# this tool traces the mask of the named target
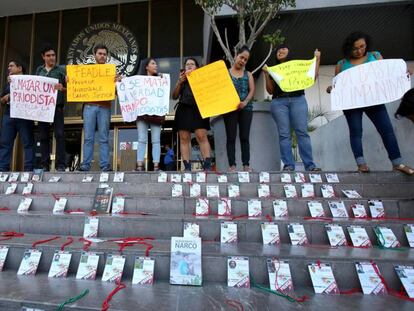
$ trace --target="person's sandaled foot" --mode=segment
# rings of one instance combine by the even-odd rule
[[[370,171],[369,167],[365,164],[362,164],[358,165],[358,172],[363,173],[369,173]]]
[[[408,175],[414,175],[414,169],[406,165],[402,164],[398,165],[397,165],[393,167],[393,170],[398,171],[399,171]]]
[[[322,171],[321,168],[315,167],[309,170],[311,172],[318,172]]]

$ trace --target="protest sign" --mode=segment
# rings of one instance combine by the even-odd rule
[[[143,76],[139,75],[125,78],[120,82],[116,83],[118,99],[123,118],[125,122],[131,122],[136,121],[137,116],[146,115],[154,115],[163,116],[167,114],[169,110],[170,86],[170,78],[169,74],[164,74],[161,76]]]
[[[240,99],[234,86],[227,68],[224,61],[217,61],[191,72],[188,76],[189,83],[202,117],[203,118],[219,115],[236,110],[240,101]]]
[[[288,61],[272,67],[268,67],[268,71],[270,75],[284,92],[291,92],[305,89],[311,87],[314,83],[316,64],[316,56],[312,60],[296,60]]]
[[[400,99],[411,87],[410,77],[407,73],[407,66],[403,59],[389,59],[375,61],[359,65],[339,73],[333,80],[333,88],[331,92],[331,110],[343,110],[373,106],[390,102]]]
[[[46,122],[53,122],[55,112],[57,96],[57,91],[54,86],[60,82],[57,79],[45,77],[28,75],[10,75],[10,117],[31,120]]]
[[[67,102],[92,102],[113,100],[115,97],[115,82],[116,68],[114,64],[95,64],[93,65],[67,65],[66,68],[68,77],[67,90]]]

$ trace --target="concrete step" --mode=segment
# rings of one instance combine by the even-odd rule
[[[336,197],[341,198],[347,197],[342,193],[342,190],[355,190],[364,198],[414,198],[414,184],[408,183],[377,184],[371,183],[363,184],[349,183],[351,184],[340,183],[338,184],[331,184],[334,190]],[[122,183],[109,183],[113,188],[114,194],[121,194],[137,196],[148,196],[152,197],[163,196],[172,196],[172,183],[143,183],[139,184],[127,182]],[[70,194],[93,195],[100,184],[96,182],[86,183],[71,182],[65,183],[53,183],[42,182],[34,184],[32,194]],[[239,183],[240,196],[246,198],[257,198],[259,183]],[[284,183],[278,183],[276,184],[270,184],[270,193],[272,198],[285,198]],[[219,193],[221,197],[228,197],[228,184],[215,184],[203,184],[201,187],[201,195],[206,196],[206,189],[207,185],[219,185]],[[322,198],[321,187],[322,184],[314,184],[314,190],[316,198]],[[190,197],[190,185],[186,184],[182,184],[183,192],[183,196]],[[0,183],[0,193],[4,194],[9,185],[8,183]],[[21,194],[26,183],[19,183],[15,193]],[[298,196],[301,196],[301,184],[293,183],[296,189]]]
[[[198,199],[186,197],[176,198],[168,197],[152,197],[132,196],[125,196],[125,211],[132,213],[140,212],[156,214],[194,214],[196,205]],[[94,195],[57,195],[45,194],[21,195],[17,194],[15,195],[0,196],[0,207],[6,207],[12,210],[17,210],[21,200],[27,197],[33,200],[30,207],[30,211],[52,212],[56,199],[61,196],[67,198],[66,209],[71,210],[81,209],[86,212],[90,212],[94,199]],[[308,205],[308,201],[318,201],[322,203],[326,216],[331,218],[331,213],[327,202],[340,200],[344,202],[350,217],[353,217],[351,205],[355,203],[363,204],[369,216],[369,211],[368,200],[364,199],[332,198],[333,199],[318,198],[312,199],[304,198],[290,199],[283,198],[287,203],[288,211],[290,216],[297,216],[303,217],[310,216]],[[386,216],[396,218],[413,218],[414,222],[414,199],[386,199],[382,201]],[[248,204],[249,198],[231,198],[232,215],[237,216],[247,214]],[[279,199],[271,198],[254,198],[261,201],[262,207],[263,215],[274,215],[273,206],[273,201]],[[210,207],[210,214],[217,215],[218,198],[207,198],[203,197],[203,200],[207,199]]]
[[[111,309],[115,311],[124,310],[198,310],[202,311],[219,310],[234,310],[236,305],[245,310],[323,310],[327,306],[336,310],[363,310],[369,308],[373,310],[386,310],[397,309],[403,311],[412,310],[412,303],[390,296],[372,296],[359,294],[347,295],[315,295],[311,289],[297,288],[295,292],[297,296],[307,295],[309,299],[303,303],[290,302],[283,298],[256,288],[246,289],[227,288],[226,284],[205,282],[202,287],[178,286],[172,286],[165,282],[157,282],[152,286],[136,286],[126,283],[127,287],[114,295],[110,303]],[[0,276],[0,310],[21,311],[22,306],[41,309],[45,311],[53,311],[64,301],[89,289],[89,294],[85,297],[72,304],[65,306],[65,310],[81,311],[100,310],[102,303],[110,292],[116,287],[112,284],[95,281],[83,281],[70,277],[64,280],[60,279],[49,279],[46,274],[40,274],[34,278],[24,278],[18,277],[13,273],[3,272]],[[13,287],[13,291],[8,290]]]
[[[99,215],[99,225],[98,236],[103,238],[112,237],[143,236],[151,236],[157,239],[169,239],[173,236],[182,236],[184,222],[194,222],[200,225],[200,236],[207,240],[218,240],[220,236],[220,226],[222,221],[230,221],[232,218],[202,217],[195,217],[191,215],[164,214],[155,216],[151,215],[144,216],[140,215],[125,215],[119,216]],[[77,215],[71,214],[57,215],[41,212],[29,212],[25,214],[18,214],[14,211],[1,214],[0,231],[12,231],[35,234],[64,235],[72,235],[79,236],[83,235],[85,219],[89,214]],[[364,227],[373,244],[377,243],[373,228],[377,226],[386,226],[392,230],[402,246],[408,246],[408,242],[403,228],[407,221],[390,219],[380,220],[348,219],[335,218],[332,222],[311,219],[306,221],[303,217],[291,217],[283,219],[272,219],[278,224],[281,243],[290,245],[290,240],[286,226],[291,223],[303,223],[310,244],[322,244],[329,245],[325,224],[330,223],[342,226],[349,243],[351,242],[346,227],[352,225]],[[238,224],[238,239],[242,242],[262,242],[261,222],[268,221],[265,217],[248,219],[245,217],[233,220]]]
[[[392,288],[399,289],[400,283],[393,267],[395,264],[404,265],[412,264],[414,250],[394,251],[375,248],[367,249],[343,248],[333,249],[321,247],[305,247],[286,245],[276,246],[264,246],[259,243],[239,243],[235,245],[223,245],[217,242],[204,241],[202,247],[202,258],[203,280],[207,282],[218,282],[226,285],[227,279],[227,256],[240,256],[249,257],[251,277],[258,283],[268,285],[268,275],[266,263],[267,258],[275,257],[289,261],[294,285],[298,288],[311,288],[312,286],[307,268],[308,263],[319,260],[323,263],[330,263],[340,289],[360,288],[355,269],[354,262],[372,260],[376,262],[388,285]],[[24,237],[2,242],[2,244],[10,247],[4,272],[17,272],[25,250],[30,248],[33,242],[50,238],[50,235],[25,235]],[[168,281],[170,265],[170,240],[155,240],[150,242],[153,246],[150,252],[150,256],[155,258],[155,281]],[[39,273],[45,273],[49,271],[54,252],[60,249],[61,244],[67,241],[67,237],[63,236],[59,239],[39,245],[36,248],[42,251],[42,256],[38,269]],[[145,256],[145,246],[136,245],[124,249],[122,253],[126,258],[123,277],[124,282],[131,283],[135,256]],[[107,254],[119,254],[119,246],[113,242],[103,242],[91,245],[90,250],[100,254],[100,259],[96,281],[100,282]],[[75,242],[64,249],[72,253],[72,257],[68,277],[74,277],[78,267],[83,244],[78,241],[78,237],[74,237]]]

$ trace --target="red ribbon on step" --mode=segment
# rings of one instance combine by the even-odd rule
[[[65,213],[70,214],[78,214],[80,213],[85,214],[85,211],[80,209],[79,207],[78,209],[74,210],[70,210],[70,209],[65,211]]]
[[[272,218],[269,214],[266,214],[265,218],[269,221],[267,222],[272,222],[273,219]]]
[[[340,294],[343,295],[349,295],[357,293],[361,293],[362,291],[361,289],[357,288],[352,288],[352,289],[345,291],[340,291]]]
[[[23,233],[13,232],[15,231],[12,231],[8,232],[1,232],[0,235],[2,237],[4,237],[0,239],[0,241],[3,241],[10,240],[15,237],[23,237],[24,235]]]
[[[119,252],[123,253],[122,252],[126,247],[130,247],[135,245],[136,244],[142,245],[146,246],[145,256],[148,257],[151,249],[153,248],[153,244],[146,240],[154,241],[153,240],[155,239],[152,237],[126,237],[128,238],[124,238],[108,240],[108,242],[112,242],[119,243]]]
[[[120,282],[117,282],[116,285],[117,285],[115,289],[111,291],[107,297],[104,301],[102,305],[101,311],[107,311],[110,307],[109,303],[115,294],[119,291],[125,288],[126,286],[126,285]]]
[[[250,218],[249,217],[247,214],[242,214],[244,215],[234,216],[229,219],[232,221],[238,219]]]
[[[88,251],[90,246],[91,246],[92,242],[92,241],[86,239],[82,237],[83,238],[79,238],[79,241],[84,243],[83,249],[84,251]]]
[[[244,307],[243,306],[239,301],[231,299],[226,299],[225,302],[226,304],[232,308],[233,308],[237,311],[244,311]]]
[[[38,245],[46,243],[52,241],[59,239],[60,239],[60,236],[56,236],[48,239],[35,241],[32,245],[32,248],[34,248]]]
[[[72,237],[68,237],[67,239],[67,243],[66,241],[63,245],[62,243],[60,250],[61,248],[61,251],[64,251],[65,247],[73,243],[74,241]]]
[[[0,207],[0,211],[9,211],[11,210],[7,207]]]

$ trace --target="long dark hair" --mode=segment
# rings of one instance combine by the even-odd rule
[[[141,65],[139,75],[147,75],[147,72],[146,68],[149,64],[152,61],[156,62],[156,59],[152,57],[148,58],[147,58],[142,61],[142,67]],[[156,75],[157,77],[158,75],[158,71]]]
[[[200,66],[197,60],[193,57],[189,57],[185,59],[184,62],[184,66],[185,68],[185,64],[188,63],[186,62],[190,60],[194,61],[195,64],[197,68],[200,68]]]
[[[283,43],[284,44],[280,44],[276,47],[275,51],[276,59],[276,65],[283,63],[277,58],[277,54],[278,50],[282,49],[283,48],[287,48],[288,50],[288,54],[285,60],[285,62],[289,60],[290,60],[290,49],[288,45]]]
[[[344,56],[348,59],[352,57],[352,52],[354,45],[355,42],[360,39],[364,39],[366,43],[366,48],[364,56],[371,48],[372,41],[371,37],[367,34],[361,31],[355,31],[348,35],[345,39],[342,46],[342,51]]]
[[[400,105],[394,115],[398,120],[402,117],[406,117],[414,114],[414,88],[411,89],[405,93],[401,101]]]

